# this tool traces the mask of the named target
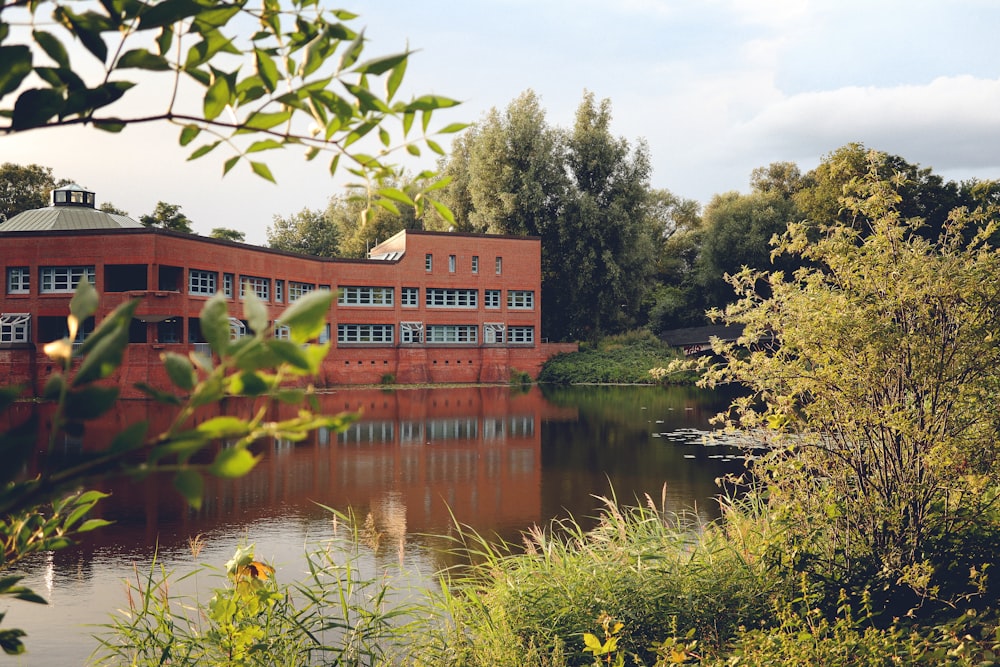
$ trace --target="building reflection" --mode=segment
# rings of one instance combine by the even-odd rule
[[[336,390],[319,396],[319,409],[325,413],[356,412],[359,418],[342,433],[320,428],[302,441],[276,440],[256,443],[253,450],[263,458],[247,476],[234,480],[207,478],[203,505],[198,511],[186,507],[166,476],[154,476],[139,481],[119,480],[96,485],[113,495],[98,506],[102,517],[117,522],[114,528],[96,532],[87,549],[115,545],[118,551],[134,546],[140,551],[156,543],[162,548],[181,547],[191,535],[231,530],[233,526],[269,519],[280,522],[310,521],[324,516],[326,507],[352,513],[386,544],[402,544],[408,534],[446,534],[459,524],[475,526],[478,532],[516,539],[519,531],[543,520],[540,426],[544,420],[574,419],[575,409],[552,406],[535,387],[521,392],[502,385],[452,388]],[[68,461],[104,446],[126,425],[147,420],[152,434],[166,430],[174,413],[168,409],[147,401],[121,401],[110,414],[75,437],[63,436],[55,443],[53,455]],[[255,401],[230,399],[199,414],[196,422],[224,414],[249,414],[258,407]],[[294,417],[296,406],[270,405],[267,419]],[[40,445],[30,467],[37,469],[44,459],[46,446]],[[11,422],[26,416],[11,414]]]

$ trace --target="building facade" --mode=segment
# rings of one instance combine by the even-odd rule
[[[273,322],[289,304],[315,289],[334,289],[338,294],[323,338],[334,343],[318,377],[311,380],[319,386],[370,384],[393,378],[397,383],[507,382],[514,370],[536,375],[547,357],[570,348],[541,341],[540,240],[533,238],[405,230],[372,249],[367,260],[317,258],[215,239],[145,227],[129,218],[95,210],[93,193],[73,185],[53,191],[53,206],[19,214],[0,226],[0,266],[5,284],[0,300],[0,371],[9,383],[27,384],[38,392],[53,366],[41,350],[45,343],[65,336],[69,301],[79,280],[93,282],[102,298],[96,320],[84,323],[83,338],[103,316],[128,299],[141,299],[130,329],[128,350],[117,378],[125,395],[138,395],[132,388],[138,381],[165,388],[169,384],[159,356],[166,351],[183,352],[207,349],[197,318],[205,302],[220,291],[229,302],[232,336],[248,334],[240,302],[249,290],[266,304]]]

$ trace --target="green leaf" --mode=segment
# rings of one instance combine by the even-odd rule
[[[205,93],[203,107],[204,115],[207,120],[212,120],[218,117],[221,113],[230,103],[234,92],[231,87],[229,79],[224,76],[216,76],[214,80]]]
[[[265,113],[258,112],[250,115],[247,119],[246,125],[248,129],[257,130],[266,130],[288,121],[291,116],[291,111],[283,111],[285,112]]]
[[[172,393],[166,392],[145,383],[136,383],[135,387],[140,391],[157,402],[169,405],[179,406],[183,403],[180,398]]]
[[[226,352],[230,344],[230,327],[228,307],[225,297],[220,294],[216,294],[204,305],[200,314],[200,326],[203,334],[213,350],[220,355]]]
[[[413,199],[405,192],[397,188],[382,188],[377,191],[378,196],[393,200],[408,205],[414,205]]]
[[[255,48],[254,51],[257,75],[258,73],[264,86],[267,88],[268,92],[273,93],[277,88],[278,83],[281,78],[277,67],[268,52],[262,49]]]
[[[141,30],[148,30],[161,27],[165,28],[185,19],[196,15],[203,7],[194,0],[167,0],[147,6],[141,16],[139,26]]]
[[[148,431],[148,423],[144,421],[140,421],[131,424],[117,434],[111,443],[110,450],[112,453],[116,453],[138,449],[144,445],[147,431]]]
[[[219,452],[210,469],[211,473],[221,478],[239,478],[249,473],[261,458],[254,456],[244,448],[225,448]]]
[[[221,140],[208,144],[202,146],[196,150],[187,158],[189,161],[197,159],[209,153],[217,147],[221,142]]]
[[[104,414],[113,407],[119,395],[119,389],[115,387],[90,386],[74,390],[67,393],[64,410],[67,419],[84,421],[95,419]]]
[[[174,32],[171,25],[164,25],[156,39],[157,47],[161,55],[168,53],[173,44]]]
[[[434,199],[427,199],[437,211],[448,223],[454,225],[455,223],[454,213],[444,204]]]
[[[31,49],[21,43],[13,46],[0,46],[0,97],[13,92],[18,89],[25,77],[31,74]]]
[[[408,53],[400,53],[391,55],[380,57],[367,61],[355,67],[353,71],[359,73],[364,74],[381,75],[403,64],[405,69],[405,64],[410,54]],[[402,73],[399,73],[397,79],[402,80]],[[392,76],[397,76],[395,72]],[[398,81],[396,84],[398,88]]]
[[[202,475],[194,470],[186,469],[178,472],[175,476],[173,482],[176,489],[183,496],[190,506],[196,510],[200,509],[204,490],[204,481]]]
[[[408,58],[404,58],[395,66],[394,66],[386,84],[387,92],[387,99],[391,100],[395,95],[403,80],[408,62]]]
[[[58,64],[60,68],[70,69],[69,57],[65,48],[61,41],[50,33],[43,31],[34,31],[33,36],[35,40],[42,48],[48,56]]]
[[[449,134],[459,132],[464,130],[469,127],[469,123],[452,123],[438,130],[438,134]]]
[[[290,341],[278,339],[271,339],[267,341],[268,347],[279,357],[285,362],[296,368],[307,371],[311,370],[310,360],[299,343],[297,344]]]
[[[276,184],[276,181],[269,168],[265,163],[253,161],[250,161],[251,166],[254,173],[271,182]]]
[[[330,290],[316,290],[299,299],[278,318],[278,323],[283,324],[289,327],[291,340],[297,343],[305,343],[318,337],[324,330],[334,296]]]
[[[200,134],[201,128],[196,125],[188,124],[183,127],[180,136],[179,142],[181,146],[186,146]]]
[[[244,318],[251,329],[256,333],[264,332],[268,330],[268,313],[264,304],[252,289],[247,289],[243,302],[243,312]]]
[[[220,416],[208,420],[200,424],[195,428],[196,432],[210,439],[237,437],[245,435],[249,429],[247,422],[241,418],[230,416]]]
[[[81,323],[89,317],[93,316],[97,311],[99,303],[99,296],[95,287],[88,280],[81,280],[77,286],[73,296],[70,302],[70,313]]]
[[[240,156],[236,155],[227,159],[224,163],[223,175],[228,174],[231,169],[240,161]]]
[[[170,64],[163,56],[153,53],[146,49],[136,49],[125,52],[119,59],[117,65],[117,69],[134,68],[155,71],[165,71],[170,69]]]
[[[76,533],[82,533],[89,532],[98,528],[104,527],[112,524],[112,522],[104,519],[90,519],[85,522],[77,529]]]
[[[187,357],[173,352],[169,352],[162,355],[161,356],[169,378],[174,385],[185,391],[189,391],[193,389],[197,382],[197,377],[192,363]]]
[[[249,146],[246,150],[247,153],[259,152],[261,151],[282,148],[282,144],[272,139],[267,139],[255,142]]]
[[[43,126],[52,118],[62,111],[64,104],[63,95],[51,89],[29,89],[20,94],[15,103],[11,119],[11,126],[13,130],[18,131]]]

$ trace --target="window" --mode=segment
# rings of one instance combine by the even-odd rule
[[[270,299],[270,279],[266,278],[242,275],[240,277],[240,285],[241,283],[240,294],[241,298],[244,298],[247,292],[252,291],[260,300],[267,301]]]
[[[314,284],[295,281],[289,281],[288,286],[288,299],[289,303],[294,302],[316,289]]]
[[[30,269],[27,267],[7,267],[7,294],[30,293]]]
[[[502,257],[497,256],[495,259],[495,272],[498,276],[502,274]]]
[[[392,343],[394,326],[390,324],[338,324],[338,337],[337,342],[342,344],[359,343]]]
[[[233,298],[234,291],[233,286],[234,279],[234,275],[230,273],[224,273],[223,276],[223,291],[224,295],[228,298]]]
[[[0,316],[0,344],[30,343],[30,323],[31,317],[29,313],[2,313]]]
[[[422,322],[400,322],[400,339],[401,343],[418,344],[424,342],[424,326]]]
[[[290,340],[290,328],[286,325],[282,325],[276,324],[274,328],[274,338],[280,340]]]
[[[507,297],[507,307],[511,309],[519,309],[526,310],[534,308],[534,292],[527,290],[508,290]]]
[[[478,291],[474,289],[460,289],[428,288],[426,291],[426,306],[431,307],[477,308],[478,303]]]
[[[47,293],[73,292],[80,280],[85,279],[92,284],[96,283],[94,266],[77,266],[73,267],[44,267],[40,268],[41,286],[41,293]]]
[[[449,255],[449,272],[454,273],[456,270],[456,265],[457,263],[455,255]]]
[[[485,323],[483,327],[484,333],[484,344],[500,344],[504,342],[504,337],[505,325],[502,323]]]
[[[484,293],[484,306],[488,309],[499,309],[501,306],[501,290],[495,290],[487,289]]]
[[[284,298],[284,290],[285,280],[275,280],[275,302],[279,303],[283,302]]]
[[[212,271],[208,271],[193,269],[189,270],[189,293],[193,295],[213,296],[217,290],[217,273]]]
[[[476,343],[478,328],[476,325],[428,325],[427,330],[427,343]]]
[[[508,330],[507,342],[511,344],[533,344],[534,340],[534,327],[528,326],[511,326]]]
[[[403,287],[401,290],[401,305],[405,307],[417,307],[419,304],[419,288],[413,287]]]
[[[389,287],[372,287],[342,286],[340,292],[338,299],[338,304],[352,306],[358,305],[365,306],[392,306],[394,302],[393,288]]]
[[[479,268],[479,256],[474,255],[471,260],[472,274],[478,274]]]
[[[230,317],[229,321],[230,337],[233,342],[249,335],[248,329],[245,323],[241,319]]]
[[[431,272],[433,267],[433,255],[429,253],[425,255],[425,269],[427,272]]]

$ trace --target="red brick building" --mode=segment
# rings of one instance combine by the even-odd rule
[[[24,383],[38,390],[53,367],[42,351],[43,344],[65,336],[69,301],[77,283],[84,278],[93,283],[102,297],[97,321],[126,299],[141,298],[130,332],[130,343],[118,379],[127,396],[136,381],[166,387],[168,382],[159,359],[163,351],[187,352],[205,344],[197,318],[205,301],[219,291],[229,300],[233,337],[247,334],[240,297],[252,289],[276,319],[287,305],[315,288],[339,291],[325,335],[335,343],[315,383],[325,386],[378,383],[391,374],[398,383],[506,382],[514,370],[536,375],[545,359],[568,347],[542,343],[540,289],[540,240],[532,238],[406,230],[373,248],[365,260],[319,258],[198,236],[146,228],[133,219],[96,210],[94,193],[73,185],[54,190],[52,207],[21,213],[0,226],[0,268],[5,280],[0,302],[0,370],[6,383]],[[82,335],[92,330],[95,322],[87,322]]]

